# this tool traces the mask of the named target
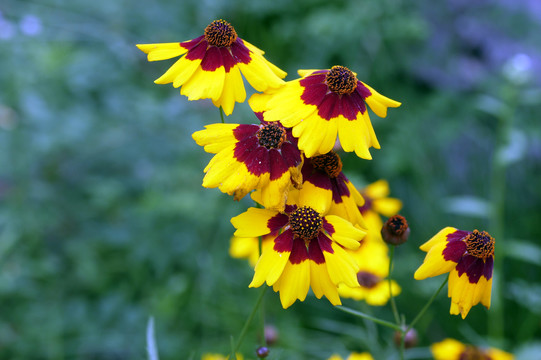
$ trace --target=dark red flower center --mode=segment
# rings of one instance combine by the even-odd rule
[[[492,358],[485,354],[485,352],[478,348],[473,346],[466,346],[465,350],[461,353],[458,360],[492,360],[490,359]]]
[[[333,92],[339,95],[350,94],[357,88],[357,84],[358,80],[353,72],[347,68],[343,66],[333,66],[329,71],[326,76],[326,82],[329,89]]]
[[[329,153],[311,158],[312,165],[318,170],[326,173],[330,178],[335,178],[341,173],[342,169],[342,163],[340,158],[338,154],[333,151],[329,152]]]
[[[375,287],[381,280],[382,279],[378,276],[372,273],[363,271],[361,271],[357,273],[357,278],[359,283],[362,287],[370,289]]]
[[[321,217],[317,211],[312,208],[307,206],[302,207],[298,208],[289,215],[289,221],[290,227],[296,237],[300,238],[306,241],[314,239],[318,234],[322,227],[323,222]]]
[[[256,135],[259,141],[259,145],[266,147],[267,149],[276,148],[280,148],[280,147],[286,139],[286,130],[278,125],[273,123],[265,125],[258,130]]]
[[[466,242],[467,248],[468,253],[478,258],[485,259],[494,255],[494,251],[495,241],[488,233],[484,231],[480,232],[478,230],[474,230],[474,231],[466,236],[464,240]]]
[[[408,224],[406,220],[403,216],[399,215],[395,215],[390,218],[387,221],[384,226],[388,229],[391,234],[399,236],[403,234],[407,231],[408,227]]]
[[[225,21],[220,19],[214,21],[207,26],[204,33],[205,39],[209,45],[219,47],[227,47],[231,45],[237,38],[237,34],[234,28],[229,23]]]

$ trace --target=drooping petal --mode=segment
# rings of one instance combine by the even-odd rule
[[[420,247],[421,250],[426,252],[428,251],[434,246],[443,242],[446,242],[448,238],[448,235],[458,231],[456,228],[451,227],[447,227],[441,230],[429,240],[422,245]]]
[[[387,107],[400,107],[401,103],[386,97],[380,94],[373,89],[369,86],[364,83],[361,84],[370,91],[371,95],[365,98],[365,100],[372,110],[377,115],[382,118],[386,117],[387,113]]]
[[[270,287],[279,279],[283,272],[283,270],[287,263],[289,256],[289,252],[276,252],[273,248],[269,248],[268,250],[262,253],[256,265],[254,272],[254,276],[251,283],[250,282],[249,287],[258,287],[262,285],[266,282]]]
[[[324,295],[333,305],[341,305],[340,299],[336,285],[332,283],[328,273],[326,264],[318,264],[310,260],[310,271],[311,287],[313,291],[315,296],[319,299]]]
[[[359,285],[356,275],[358,269],[358,265],[352,257],[342,248],[338,245],[333,243],[332,245],[333,253],[324,252],[325,260],[331,281],[336,285],[343,283],[350,287],[355,287]]]
[[[283,308],[285,309],[292,305],[297,299],[304,302],[310,286],[310,261],[305,261],[295,264],[287,263],[278,281],[273,284],[273,291],[280,291],[280,298]]]
[[[452,261],[446,261],[443,255],[443,251],[448,243],[445,242],[440,242],[432,247],[427,254],[423,263],[417,270],[414,275],[415,280],[420,280],[424,279],[428,277],[432,277],[437,276],[450,271],[456,267],[457,263]]]
[[[230,71],[225,73],[224,86],[222,93],[219,99],[216,100],[212,99],[213,103],[216,107],[221,107],[226,115],[230,115],[233,111],[235,102],[241,103],[245,101],[246,97],[246,93],[243,81],[238,66],[233,66]]]

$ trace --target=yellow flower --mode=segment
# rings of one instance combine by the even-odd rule
[[[514,355],[501,350],[493,348],[482,349],[474,346],[462,344],[462,343],[456,340],[448,338],[438,343],[435,343],[430,347],[435,360],[474,360],[478,359],[495,360],[510,360],[514,359]]]
[[[264,52],[246,41],[237,36],[235,29],[224,20],[215,20],[206,27],[204,34],[192,40],[177,43],[137,44],[138,48],[148,55],[148,61],[158,61],[183,56],[154,82],[160,84],[172,83],[175,88],[182,86],[180,93],[192,100],[211,98],[216,107],[222,107],[226,115],[232,114],[235,102],[244,102],[246,94],[241,72],[249,83],[258,91],[264,91],[270,88],[275,88],[283,86],[286,73],[267,61],[263,56]]]
[[[354,353],[356,352],[352,353],[345,359],[348,360],[374,360],[372,356],[368,353]],[[336,355],[332,355],[328,360],[342,360],[344,359],[340,356],[335,354]]]
[[[342,162],[338,154],[332,150],[329,153],[305,159],[302,168],[303,189],[302,196],[311,197],[315,201],[320,201],[322,207],[329,208],[329,214],[337,215],[362,228],[367,228],[359,209],[364,204],[364,200],[359,192],[342,171]]]
[[[383,96],[364,83],[358,80],[355,73],[343,66],[334,66],[328,70],[298,70],[299,75],[303,78],[287,82],[283,87],[276,90],[269,91],[267,95],[256,94],[248,101],[265,103],[267,108],[264,119],[268,121],[280,121],[284,126],[293,128],[293,136],[299,138],[299,148],[304,151],[307,157],[328,153],[334,146],[338,135],[343,151],[350,152],[354,151],[360,158],[371,159],[369,147],[380,148],[367,111],[366,104],[380,117],[386,117],[388,107],[399,107],[400,103]]]
[[[303,197],[304,201],[300,201],[299,190],[293,190],[289,192],[288,201],[284,212],[267,209],[250,208],[245,212],[231,219],[233,226],[237,229],[234,235],[238,237],[254,237],[270,234],[278,234],[271,245],[265,249],[256,265],[253,279],[249,287],[259,287],[265,283],[280,293],[280,299],[284,309],[290,306],[298,299],[304,302],[310,286],[318,299],[325,295],[333,305],[341,304],[337,288],[338,284],[344,283],[352,287],[359,286],[356,276],[358,265],[345,249],[356,249],[365,232],[356,228],[349,222],[336,215],[326,215],[328,209],[320,208],[318,202],[312,202],[310,198]]]
[[[260,124],[215,124],[207,125],[204,130],[195,132],[192,136],[198,145],[204,146],[205,151],[216,154],[211,160],[204,170],[206,174],[203,180],[203,186],[209,188],[218,187],[221,191],[234,196],[235,200],[239,200],[254,189],[261,189],[262,197],[261,204],[268,208],[275,208],[280,210],[284,208],[288,191],[292,183],[297,184],[301,183],[301,169],[302,161],[301,154],[296,145],[296,139],[292,137],[290,129],[285,129],[279,124],[261,121]]]
[[[388,197],[390,193],[389,185],[387,181],[382,179],[370,184],[361,190],[361,194],[364,199],[364,205],[359,208],[369,231],[367,238],[372,238],[381,240],[381,231],[383,224],[381,217],[381,215],[388,217],[390,217],[398,213],[402,207],[402,202],[398,199]]]
[[[423,263],[414,274],[415,279],[420,280],[449,272],[448,295],[451,299],[450,313],[455,315],[460,313],[463,319],[466,317],[471,307],[481,302],[486,308],[490,309],[495,240],[487,232],[475,230],[471,232],[459,230],[452,227],[446,227],[419,248],[427,253]]]
[[[357,276],[360,287],[349,287],[343,284],[339,285],[339,296],[346,298],[351,298],[358,301],[363,299],[368,304],[374,306],[382,306],[386,304],[389,299],[389,286],[387,278],[389,265],[388,248],[383,242],[365,242],[364,239],[359,249],[350,252],[360,266]],[[400,286],[393,280],[391,283],[391,289],[393,296],[397,296],[401,291]]]

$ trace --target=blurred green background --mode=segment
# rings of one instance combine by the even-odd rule
[[[502,261],[490,311],[476,305],[465,320],[449,315],[449,300],[442,293],[418,326],[420,346],[409,353],[410,358],[431,358],[427,346],[446,337],[481,345],[494,345],[516,353],[520,359],[534,359],[539,355],[541,330],[541,125],[541,5],[537,0],[423,1],[390,0],[286,1],[213,1],[3,0],[0,4],[0,359],[146,359],[145,329],[150,315],[155,319],[156,342],[162,359],[199,359],[204,352],[229,352],[230,335],[237,336],[259,293],[247,287],[253,273],[247,262],[228,257],[229,238],[233,231],[229,219],[252,205],[248,198],[236,203],[216,189],[201,188],[202,170],[211,157],[195,144],[190,134],[220,119],[210,101],[188,102],[175,88],[152,84],[174,61],[148,63],[134,44],[181,41],[198,37],[209,22],[220,17],[232,23],[240,36],[266,51],[266,58],[288,72],[287,81],[297,78],[296,70],[346,65],[358,73],[359,78],[403,105],[383,119],[371,115],[382,149],[372,151],[372,162],[343,154],[345,173],[359,188],[382,177],[390,182],[393,196],[401,198],[413,233],[408,243],[397,249],[396,276],[404,291],[397,299],[399,309],[412,319],[443,279],[413,281],[413,273],[425,256],[417,247],[444,226],[488,230],[497,240],[496,257]],[[267,322],[276,325],[281,337],[268,359],[323,359],[334,353],[371,350],[377,359],[393,358],[392,332],[356,320],[311,297],[284,311],[272,290],[266,295]],[[238,104],[227,122],[256,122],[247,104]],[[345,304],[391,320],[390,308],[370,308],[345,300]],[[258,342],[252,330],[241,349],[250,359]],[[498,314],[503,314],[503,334],[498,332]]]

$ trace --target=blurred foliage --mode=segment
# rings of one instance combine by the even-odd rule
[[[273,1],[119,1],[5,0],[0,4],[0,309],[0,359],[145,359],[145,328],[150,316],[154,316],[156,344],[162,359],[197,359],[205,352],[228,352],[230,337],[238,335],[258,292],[247,288],[252,272],[247,263],[227,257],[228,240],[233,230],[228,220],[252,204],[246,199],[237,204],[217,190],[201,188],[202,170],[210,157],[193,143],[191,133],[220,118],[209,101],[189,102],[170,86],[157,86],[152,83],[172,62],[147,63],[135,43],[182,41],[199,36],[210,21],[220,17],[232,22],[240,36],[265,50],[268,59],[288,72],[290,81],[298,68],[326,68],[339,63],[354,69],[362,80],[404,105],[384,119],[372,118],[383,150],[373,150],[374,161],[363,161],[350,154],[344,155],[345,172],[359,187],[383,177],[390,181],[393,195],[405,201],[404,213],[413,229],[410,242],[397,250],[396,274],[404,292],[396,299],[401,310],[412,318],[438,285],[439,279],[415,282],[411,276],[424,257],[417,247],[445,225],[491,230],[493,164],[504,167],[504,223],[505,245],[495,251],[510,254],[504,261],[504,289],[505,341],[487,338],[487,319],[492,314],[477,305],[465,321],[448,315],[449,301],[443,294],[419,324],[421,347],[410,352],[411,357],[429,358],[428,345],[447,337],[503,347],[529,359],[539,346],[541,317],[540,304],[541,130],[539,119],[541,108],[541,50],[538,35],[541,31],[541,11],[536,0],[418,2],[401,0]],[[267,321],[276,325],[281,336],[269,359],[310,359],[353,350],[371,350],[377,359],[390,358],[391,332],[355,320],[312,298],[283,311],[275,293],[266,296]],[[244,103],[226,121],[239,123],[256,121]],[[258,342],[253,331],[241,349],[251,355]],[[344,301],[379,316],[389,317],[389,308],[370,308]],[[496,143],[505,144],[496,154]]]

